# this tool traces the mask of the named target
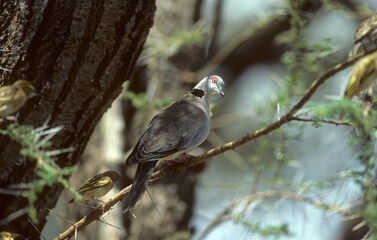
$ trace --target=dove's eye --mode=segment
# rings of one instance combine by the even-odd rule
[[[211,80],[213,83],[217,83],[218,82],[218,78],[216,77],[212,77]]]

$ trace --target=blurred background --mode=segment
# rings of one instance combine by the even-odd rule
[[[275,121],[303,96],[305,91],[316,78],[336,64],[346,59],[354,41],[354,34],[361,21],[377,10],[377,2],[373,0],[302,1],[264,0],[205,0],[187,1],[166,0],[158,1],[154,24],[132,77],[125,85],[123,93],[102,118],[91,138],[77,171],[69,180],[72,185],[77,186],[95,174],[108,170],[117,170],[123,177],[111,192],[101,199],[106,200],[123,188],[131,184],[136,167],[125,167],[124,161],[152,117],[162,109],[180,98],[204,77],[210,74],[216,74],[222,77],[226,83],[225,98],[216,98],[212,108],[212,130],[206,142],[191,154],[196,155],[244,136]],[[121,203],[103,220],[117,227],[99,222],[92,224],[79,234],[79,239],[149,239],[302,239],[308,240],[359,239],[366,235],[361,223],[357,238],[349,230],[361,222],[350,222],[351,211],[360,207],[364,190],[352,173],[364,169],[357,156],[362,146],[349,143],[354,131],[348,126],[339,126],[324,124],[320,127],[311,123],[295,122],[282,127],[270,134],[209,160],[204,164],[154,182],[148,187],[153,203],[147,193],[134,210],[135,218],[128,214],[122,214]],[[336,75],[324,84],[300,113],[309,114],[312,106],[324,105],[340,99],[352,70],[351,66]],[[91,210],[77,204],[65,205],[73,195],[67,191],[59,201],[56,212],[64,213],[62,217],[74,222]],[[51,213],[43,234],[49,239],[71,225]]]

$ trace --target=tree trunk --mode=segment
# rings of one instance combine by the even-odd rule
[[[74,148],[74,152],[57,156],[56,163],[62,167],[72,166],[78,163],[88,140],[97,122],[116,97],[120,94],[122,83],[127,80],[141,51],[149,30],[152,25],[156,2],[148,0],[135,0],[123,1],[113,0],[91,1],[74,1],[70,0],[62,1],[20,1],[0,1],[0,49],[10,49],[10,53],[2,53],[1,67],[11,70],[10,72],[2,71],[1,76],[6,84],[10,84],[20,78],[24,78],[31,82],[41,94],[43,98],[33,98],[22,108],[18,119],[21,124],[28,124],[36,127],[41,126],[48,118],[50,127],[63,126],[63,130],[52,139],[51,149]],[[24,158],[19,154],[20,146],[3,135],[0,139],[0,187],[5,187],[10,184],[27,183],[35,178],[34,162]],[[62,185],[56,184],[51,187],[45,187],[35,202],[38,219],[37,228],[41,230],[45,223],[49,208],[54,207],[63,189]],[[5,218],[18,210],[27,206],[25,198],[6,195],[1,195],[0,220]],[[27,214],[1,227],[19,232],[31,239],[39,239],[39,234],[28,221]]]

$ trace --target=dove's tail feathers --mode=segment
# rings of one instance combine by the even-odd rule
[[[135,175],[131,189],[125,200],[125,208],[124,212],[126,212],[133,208],[136,204],[138,200],[144,192],[146,188],[146,186],[158,162],[159,161],[149,161],[144,163],[138,164],[137,170]]]

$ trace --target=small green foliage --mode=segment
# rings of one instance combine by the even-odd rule
[[[321,121],[325,120],[324,119],[318,116],[316,116],[311,119],[313,119],[313,123],[312,124],[315,128],[319,128],[323,126],[322,125]]]
[[[190,239],[190,238],[192,234],[190,232],[186,231],[178,231],[176,232],[167,238],[166,240],[185,240]]]
[[[377,111],[371,111],[369,115],[364,117],[363,114],[364,104],[360,101],[354,101],[347,99],[342,99],[337,101],[333,101],[325,104],[321,103],[311,103],[310,108],[314,114],[316,119],[333,118],[339,118],[339,116],[345,117],[343,121],[348,122],[356,127],[364,129],[366,131],[371,131],[371,133],[375,133],[375,120],[377,117]]]
[[[20,153],[28,160],[34,160],[36,164],[35,168],[36,174],[39,178],[33,179],[29,184],[30,190],[21,192],[20,195],[28,199],[29,203],[29,215],[34,223],[37,219],[34,204],[37,198],[37,194],[41,192],[46,185],[51,186],[56,183],[60,183],[67,188],[70,186],[64,176],[69,175],[75,171],[76,167],[60,168],[54,161],[53,156],[63,153],[71,151],[71,149],[61,149],[52,151],[48,151],[47,148],[51,146],[50,139],[56,135],[62,129],[61,127],[49,128],[46,124],[36,129],[31,126],[26,125],[24,126],[17,123],[13,123],[8,125],[6,129],[0,129],[0,134],[9,136],[13,140],[18,142],[22,146]],[[71,192],[75,190],[70,187]]]
[[[267,237],[275,239],[279,239],[280,237],[287,236],[292,236],[292,234],[289,230],[288,224],[284,223],[283,224],[270,226],[262,227],[260,223],[252,223],[241,218],[236,218],[234,221],[237,223],[241,224],[248,229],[248,231],[258,234],[262,237],[266,238]]]
[[[209,111],[211,112],[218,106],[214,103],[210,103],[209,107]]]
[[[341,4],[336,1],[328,0],[321,0],[325,7],[329,8],[330,10],[334,12],[345,11],[345,12],[349,11],[345,6],[347,5],[345,4]],[[359,5],[358,8],[360,7]]]
[[[169,37],[168,44],[170,46],[178,49],[182,47],[183,46],[190,45],[194,45],[202,43],[204,40],[203,33],[202,29],[192,28],[194,29],[192,29],[188,31],[179,31],[173,34]]]
[[[367,204],[365,208],[362,211],[362,215],[367,222],[368,227],[369,227],[371,232],[370,236],[371,237],[367,239],[377,239],[377,203],[375,200],[377,197],[377,191],[374,187],[368,189],[367,192],[365,199]]]
[[[326,65],[326,61],[331,55],[333,51],[333,47],[330,43],[330,39],[326,38],[322,42],[316,43],[309,45],[303,40],[299,40],[299,48],[295,44],[291,51],[287,51],[283,56],[281,62],[288,67],[288,73],[285,79],[285,90],[283,91],[290,100],[292,96],[301,96],[304,91],[308,86],[312,82],[309,82],[305,79],[312,79],[317,76],[321,73]],[[294,41],[294,37],[290,41]]]
[[[196,45],[201,45],[204,41],[204,37],[203,33],[204,33],[203,27],[197,26],[191,29],[179,31],[172,34],[153,46],[151,50],[151,54],[154,55],[163,56],[167,57],[171,56],[179,49],[185,46]]]
[[[75,170],[76,172],[77,167],[75,166],[71,166],[73,167],[66,167],[62,169],[61,170],[61,174],[65,175],[69,175],[73,173]]]
[[[170,98],[163,99],[155,103],[153,103],[147,100],[146,95],[147,94],[143,93],[137,94],[129,90],[128,89],[129,81],[128,81],[123,84],[123,91],[122,95],[124,99],[130,100],[133,106],[138,109],[151,109],[155,108],[160,109],[170,106],[172,102]]]
[[[34,206],[31,205],[29,208],[29,216],[31,220],[35,223],[39,222],[38,221],[37,216],[37,211]]]

